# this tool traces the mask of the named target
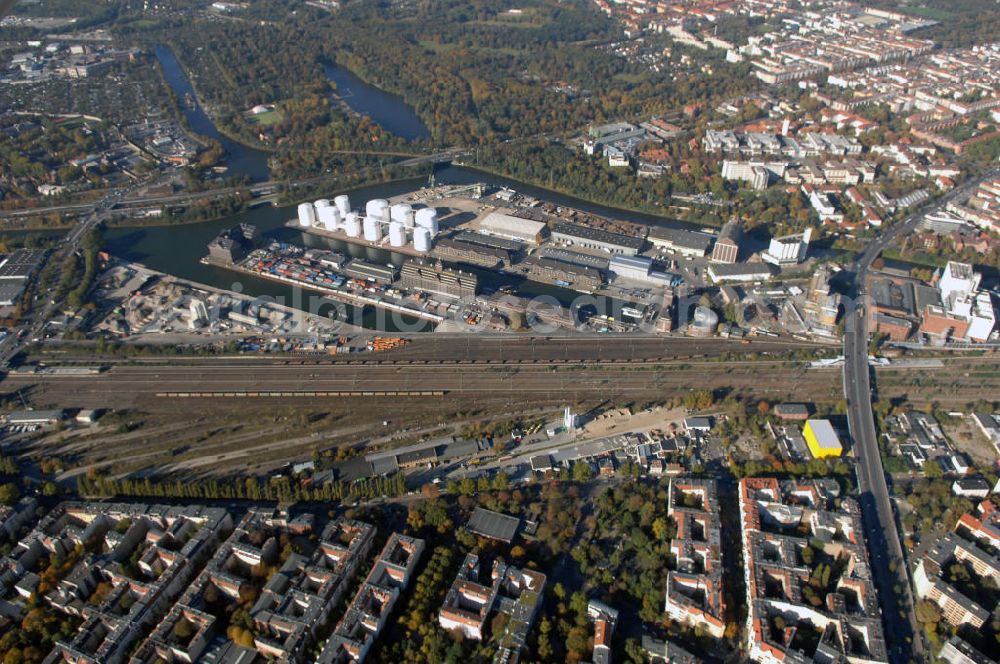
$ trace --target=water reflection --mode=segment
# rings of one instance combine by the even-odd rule
[[[335,83],[338,95],[352,110],[366,115],[392,134],[408,140],[431,138],[427,128],[414,111],[401,97],[386,92],[367,83],[345,68],[328,62],[323,65],[327,78]]]
[[[226,165],[230,174],[247,176],[256,181],[265,181],[269,180],[268,156],[265,152],[253,149],[231,140],[220,133],[212,121],[197,102],[193,87],[171,49],[163,45],[156,45],[154,50],[163,70],[165,78],[173,90],[191,129],[199,135],[219,141],[226,152]],[[195,103],[186,103],[188,99]]]

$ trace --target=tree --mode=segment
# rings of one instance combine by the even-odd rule
[[[490,626],[491,633],[495,638],[503,634],[507,626],[509,618],[508,615],[502,612],[497,612],[491,621]]]
[[[687,409],[700,410],[710,408],[714,403],[714,398],[711,391],[706,389],[697,389],[690,392],[683,397],[683,404]]]
[[[12,505],[20,499],[21,494],[16,484],[8,482],[0,485],[0,504],[8,505]]]
[[[214,583],[210,583],[205,586],[205,589],[202,594],[203,599],[207,605],[212,605],[218,603],[221,598],[218,588]]]
[[[499,472],[493,479],[492,484],[492,488],[495,490],[506,491],[509,487],[509,476],[504,472]]]
[[[633,664],[644,664],[646,661],[646,651],[642,646],[640,641],[633,637],[626,639],[625,650],[626,655]]]
[[[238,645],[244,648],[252,649],[254,646],[254,638],[253,633],[249,630],[232,624],[227,631],[227,636]]]
[[[936,628],[941,619],[941,612],[937,605],[932,602],[925,600],[919,600],[915,606],[917,620],[922,624],[930,631]]]
[[[537,647],[537,654],[542,661],[549,661],[553,654],[553,649],[551,644],[550,635],[552,628],[552,624],[547,617],[542,617],[539,623],[539,633]]]
[[[668,531],[668,525],[665,519],[661,517],[658,517],[654,519],[651,526],[655,539],[662,541],[666,539]]]
[[[879,349],[889,337],[887,333],[875,333],[870,337],[868,348],[869,355],[875,355]]]
[[[186,618],[182,618],[176,622],[173,628],[173,634],[178,640],[184,643],[194,635],[194,629],[191,623]]]

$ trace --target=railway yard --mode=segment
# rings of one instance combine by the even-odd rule
[[[62,459],[64,481],[91,469],[107,469],[119,475],[153,469],[185,476],[248,469],[265,472],[336,447],[347,455],[376,447],[403,445],[431,436],[451,435],[477,421],[554,416],[567,404],[578,410],[664,402],[681,398],[694,389],[710,389],[720,396],[833,404],[843,398],[839,366],[813,367],[808,361],[827,348],[793,340],[763,339],[744,345],[733,341],[649,338],[616,339],[595,337],[557,339],[431,335],[379,356],[300,357],[281,359],[265,356],[123,360],[62,356],[64,365],[86,362],[103,367],[98,371],[10,373],[3,382],[4,392],[18,395],[34,408],[117,408],[113,424],[53,432],[26,442],[24,451],[37,460]],[[933,366],[886,365],[877,369],[879,397],[958,407],[975,400],[984,391],[1000,393],[1000,357],[945,358]],[[54,352],[38,359],[55,364]]]

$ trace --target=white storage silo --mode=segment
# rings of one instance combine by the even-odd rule
[[[364,239],[370,242],[378,242],[382,239],[383,233],[383,229],[381,221],[377,218],[370,216],[364,217],[363,226]]]
[[[401,247],[406,245],[406,232],[404,223],[401,221],[392,221],[389,226],[389,235],[390,245],[394,247]]]
[[[341,217],[345,219],[351,211],[351,206],[349,197],[346,195],[340,195],[335,197],[334,202],[340,213]]]
[[[345,217],[344,224],[344,230],[349,237],[356,238],[361,235],[361,223],[357,214],[350,211]]]
[[[414,230],[413,239],[414,248],[419,252],[425,253],[430,251],[432,244],[432,235],[429,229],[423,227],[419,227]]]
[[[405,222],[408,213],[412,212],[412,207],[406,203],[399,203],[391,206],[390,211],[390,216],[392,221]]]
[[[719,320],[718,316],[712,309],[702,306],[697,306],[694,311],[693,319],[688,326],[688,336],[706,337],[711,336],[715,333]]]
[[[323,207],[331,207],[331,202],[327,199],[319,199],[314,202],[314,207],[318,210]]]
[[[312,203],[307,202],[299,204],[297,209],[299,225],[302,227],[309,227],[313,225],[316,219],[316,214],[315,209]]]
[[[341,216],[338,208],[331,206],[325,206],[321,207],[317,205],[316,209],[319,222],[326,231],[335,231],[341,224]]]
[[[383,199],[374,199],[366,202],[366,217],[373,218],[388,222],[389,220],[389,204],[387,200]]]
[[[430,231],[432,235],[436,235],[439,231],[439,224],[436,210],[433,208],[424,208],[417,211],[415,217],[415,222],[416,226],[426,228]]]

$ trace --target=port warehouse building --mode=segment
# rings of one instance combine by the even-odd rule
[[[478,285],[478,279],[475,274],[420,261],[407,261],[402,268],[400,278],[401,287],[405,288],[458,298],[475,296]]]
[[[563,244],[608,252],[612,254],[628,256],[637,256],[645,241],[644,237],[631,236],[576,224],[564,223],[558,223],[553,225],[551,233],[554,240]]]
[[[536,245],[540,244],[545,237],[546,227],[545,223],[515,216],[494,210],[479,222],[479,230],[487,234]]]
[[[502,238],[471,231],[458,231],[453,237],[454,240],[481,246],[504,250],[513,255],[519,254],[524,247],[522,242]]]
[[[666,273],[652,270],[653,263],[650,258],[638,256],[615,256],[610,260],[609,271],[618,277],[634,281],[668,287],[672,284],[675,277]]]
[[[391,283],[396,280],[398,272],[396,267],[389,265],[384,265],[372,263],[359,259],[353,259],[342,270],[345,275],[352,278],[361,279],[370,279],[377,282]]]
[[[678,228],[654,227],[649,229],[648,241],[655,247],[674,251],[684,256],[693,257],[705,257],[715,237],[710,234]]]
[[[458,262],[465,262],[490,268],[503,268],[512,265],[514,261],[511,252],[505,249],[485,245],[474,242],[470,242],[457,238],[441,238],[436,241],[433,251],[433,256]]]
[[[598,269],[558,259],[559,258],[529,256],[516,267],[529,277],[535,277],[548,280],[566,282],[582,286],[596,287],[601,285],[604,279],[602,272]]]

